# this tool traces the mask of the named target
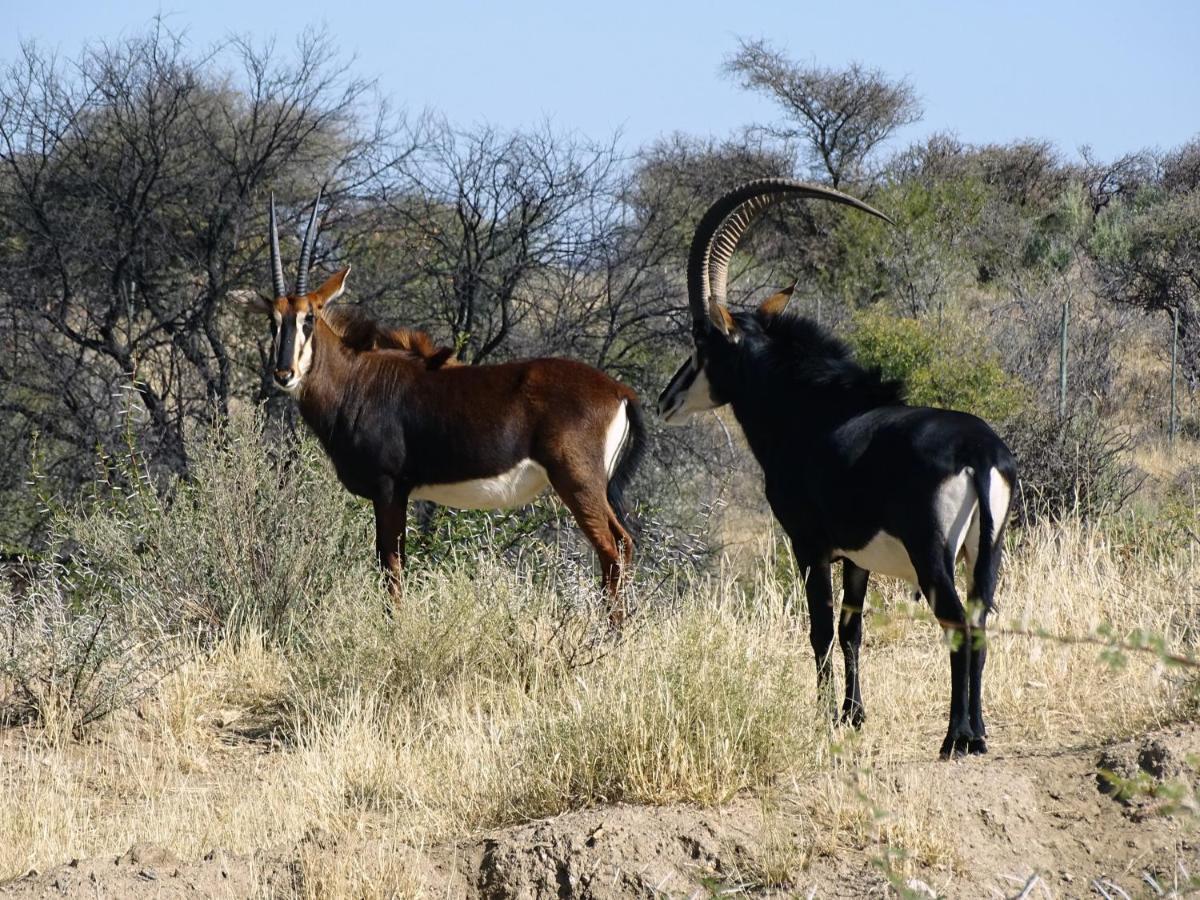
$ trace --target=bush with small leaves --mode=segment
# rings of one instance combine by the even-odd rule
[[[35,721],[48,729],[80,736],[86,727],[116,711],[136,706],[164,677],[180,665],[188,655],[185,642],[164,632],[160,626],[166,599],[144,591],[124,580],[109,583],[104,591],[93,590],[100,574],[85,562],[68,568],[57,563],[47,563],[34,573],[24,590],[0,592],[0,722]]]
[[[875,308],[857,313],[848,339],[858,361],[866,366],[879,368],[886,378],[902,380],[907,386],[907,401],[912,404],[962,410],[994,423],[1006,420],[1019,413],[1028,401],[1024,386],[1003,369],[997,357],[980,345],[980,341],[948,320],[940,329],[928,320],[896,317]]]

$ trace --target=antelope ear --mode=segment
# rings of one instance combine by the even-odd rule
[[[735,343],[740,339],[741,335],[731,314],[725,306],[717,304],[710,310],[710,319],[714,327],[729,341]]]
[[[315,291],[310,294],[314,307],[319,310],[339,297],[344,293],[346,279],[350,271],[350,266],[347,266],[331,276]]]
[[[790,286],[775,294],[762,303],[758,310],[761,315],[768,317],[774,317],[782,314],[792,300],[797,281],[793,281]]]
[[[438,349],[434,354],[428,357],[426,365],[428,369],[432,370],[450,366],[457,366],[461,365],[460,361],[455,357],[455,352],[452,348],[444,347]]]
[[[272,301],[255,290],[238,289],[229,291],[227,295],[229,299],[242,309],[251,312],[260,312],[270,314],[274,308]]]

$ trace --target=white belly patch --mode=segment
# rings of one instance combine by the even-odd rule
[[[978,500],[970,467],[942,481],[933,497],[933,514],[938,531],[951,553],[951,558],[957,559],[962,551],[966,555],[969,569],[978,554],[979,528]],[[918,579],[907,551],[900,539],[880,529],[862,548],[833,550],[833,557],[845,557],[863,569],[903,579],[914,585]],[[1012,491],[997,470],[990,471],[989,498],[994,519],[993,541],[1007,514]]]
[[[522,506],[532,501],[549,485],[546,469],[531,459],[526,458],[507,471],[495,476],[452,483],[417,486],[410,494],[411,499],[428,500],[445,506],[467,509],[495,509]]]
[[[863,547],[856,549],[839,549],[833,551],[833,558],[843,557],[848,559],[856,565],[869,571],[902,579],[911,584],[916,584],[917,577],[909,555],[902,542],[894,536],[881,529]]]

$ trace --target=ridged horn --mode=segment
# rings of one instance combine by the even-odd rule
[[[316,225],[321,197],[321,193],[319,189],[305,233],[298,265],[298,271],[296,287],[296,294],[302,296],[307,293],[307,286],[308,274],[311,263],[312,252],[316,237],[315,225]]]
[[[788,196],[824,200],[851,206],[894,224],[890,218],[862,201],[832,189],[783,178],[764,178],[745,183],[723,195],[710,206],[698,224],[689,252],[688,267],[688,285],[689,303],[693,318],[693,332],[697,339],[707,330],[707,323],[717,317],[716,307],[725,303],[729,263],[741,240],[755,220],[770,206]]]
[[[288,296],[281,263],[274,196],[272,191],[270,196],[269,217],[270,257],[274,292],[277,299]]]

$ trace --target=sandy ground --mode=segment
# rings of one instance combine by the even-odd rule
[[[931,798],[959,843],[946,855],[969,863],[933,865],[896,857],[878,840],[835,854],[803,853],[811,805],[819,800],[808,785],[781,792],[767,804],[762,797],[740,797],[721,808],[615,806],[589,809],[486,833],[459,844],[419,848],[391,845],[380,835],[339,839],[316,832],[295,845],[241,857],[216,848],[199,860],[180,860],[160,847],[142,843],[119,857],[71,861],[0,885],[0,897],[176,897],[321,896],[322,888],[310,875],[358,861],[389,856],[406,871],[406,893],[428,896],[542,898],[705,897],[744,895],[840,897],[987,897],[1184,896],[1199,889],[1198,814],[1193,802],[1200,769],[1200,726],[1183,725],[1119,743],[1064,751],[902,764],[880,774],[902,798],[909,793]],[[1105,771],[1137,784],[1132,796],[1119,797]],[[777,863],[764,873],[762,861],[775,857]]]

